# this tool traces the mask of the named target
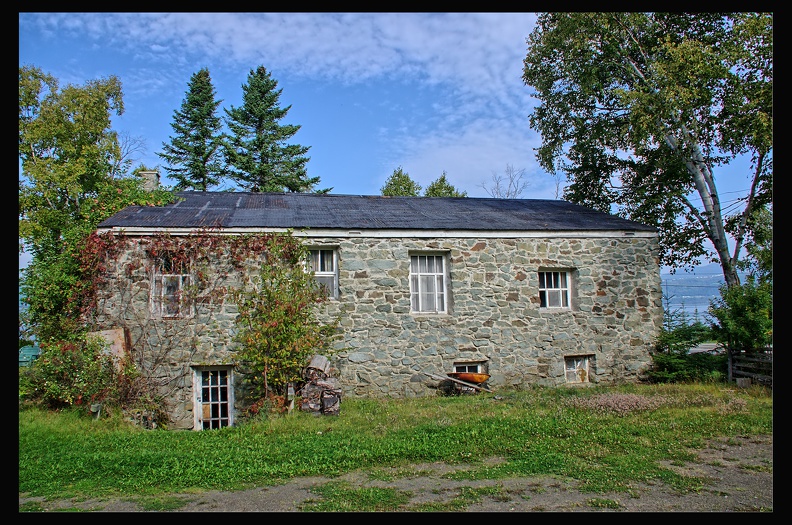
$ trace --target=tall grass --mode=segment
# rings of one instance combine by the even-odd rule
[[[695,478],[679,476],[660,462],[691,460],[691,449],[702,447],[709,438],[772,434],[772,393],[762,388],[738,389],[722,384],[644,384],[614,387],[570,388],[545,388],[472,395],[410,399],[343,399],[339,416],[323,416],[297,411],[218,430],[197,432],[138,429],[117,418],[95,420],[74,412],[47,412],[31,408],[19,412],[19,493],[28,497],[65,498],[162,495],[167,493],[237,489],[278,484],[296,476],[338,476],[351,470],[396,467],[422,462],[466,463],[477,466],[458,475],[473,479],[493,479],[529,475],[557,475],[577,479],[587,491],[627,490],[631,482],[658,480],[684,490],[698,483]],[[482,461],[493,456],[502,459],[494,465]]]

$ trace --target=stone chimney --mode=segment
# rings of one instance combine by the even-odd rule
[[[159,175],[158,171],[141,171],[137,173],[140,177],[144,178],[145,181],[143,189],[150,192],[156,190],[159,186]]]

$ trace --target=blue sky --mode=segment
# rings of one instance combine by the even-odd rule
[[[282,123],[302,126],[289,142],[309,147],[308,175],[321,177],[318,187],[340,194],[378,195],[386,180],[399,166],[424,188],[446,172],[448,182],[471,197],[488,197],[494,174],[504,175],[507,165],[524,172],[524,198],[557,199],[561,194],[555,178],[540,168],[533,154],[541,139],[527,121],[536,103],[522,79],[522,62],[527,51],[526,41],[537,17],[529,13],[36,13],[19,13],[19,65],[35,65],[65,84],[83,85],[88,81],[115,75],[122,81],[125,113],[113,119],[113,129],[144,141],[145,150],[135,154],[135,165],[162,166],[162,143],[171,141],[173,112],[181,107],[191,75],[204,67],[208,68],[222,109],[241,106],[242,88],[251,70],[264,65],[282,90],[279,104],[292,107]],[[741,161],[715,172],[724,208],[749,190],[748,162]]]
[[[555,198],[555,180],[538,168],[531,149],[539,144],[537,135],[529,128],[528,118],[534,103],[521,77],[527,38],[536,16],[523,13],[19,13],[20,65],[36,65],[65,83],[83,84],[89,80],[115,75],[122,80],[126,113],[112,121],[114,128],[145,139],[148,151],[139,160],[149,167],[164,164],[156,154],[173,134],[171,123],[184,98],[191,75],[207,66],[222,107],[241,106],[242,86],[251,70],[263,64],[282,89],[280,104],[292,107],[282,123],[302,126],[290,141],[309,147],[308,174],[321,177],[320,187],[333,187],[332,193],[377,195],[388,177],[400,166],[423,188],[446,172],[449,183],[473,196],[488,197],[481,184],[490,184],[493,172],[504,173],[507,164],[525,171],[529,185],[526,198]]]

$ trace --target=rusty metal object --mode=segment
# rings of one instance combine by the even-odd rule
[[[489,374],[482,373],[464,372],[449,372],[446,374],[450,377],[454,378],[471,383],[478,384],[484,383],[490,378]]]

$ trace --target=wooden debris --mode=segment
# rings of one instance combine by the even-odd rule
[[[338,415],[340,411],[340,403],[343,392],[337,383],[337,379],[328,376],[329,364],[328,360],[322,356],[314,356],[309,365],[304,371],[305,384],[300,391],[301,397],[300,409],[302,410],[324,415]]]

